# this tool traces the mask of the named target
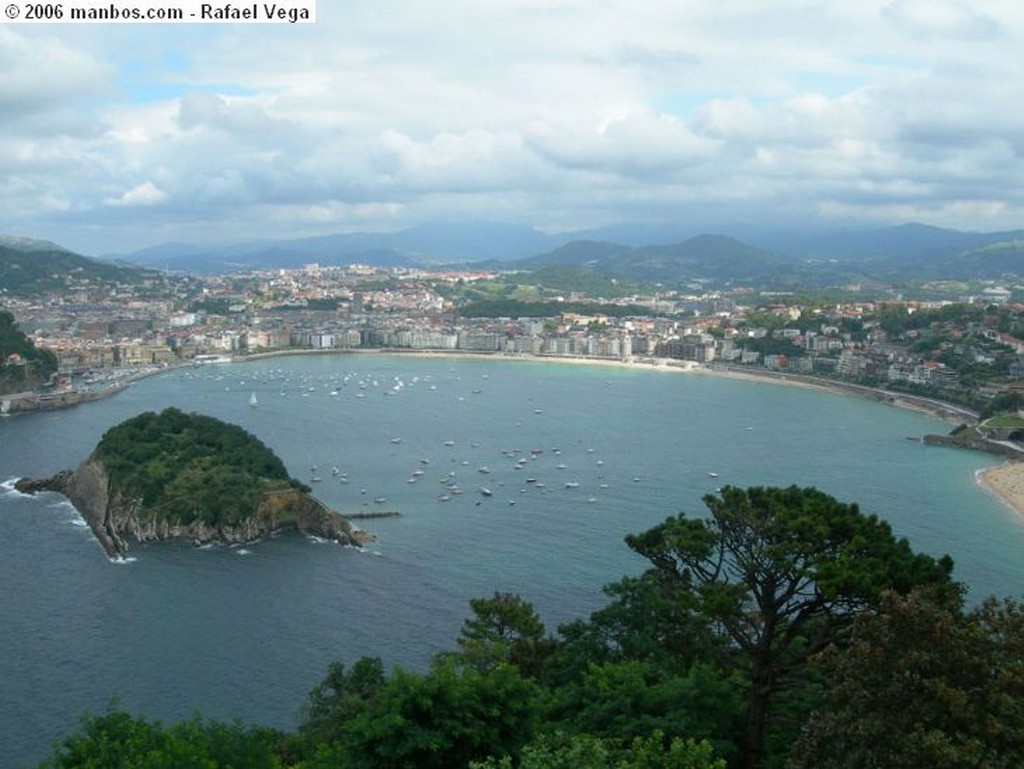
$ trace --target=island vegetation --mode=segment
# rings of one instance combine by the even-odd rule
[[[290,477],[280,459],[254,436],[239,427],[208,416],[168,408],[159,413],[144,412],[108,430],[87,459],[75,471],[65,470],[46,480],[19,479],[14,486],[23,493],[54,491],[64,494],[78,510],[110,558],[118,559],[129,550],[128,539],[143,542],[173,539],[199,544],[213,542],[236,544],[252,541],[286,527],[345,544],[362,544],[374,538],[311,495],[309,487]]]
[[[239,427],[209,416],[168,408],[159,413],[145,412],[106,431],[92,454],[105,468],[112,486],[124,496],[140,499],[146,516],[185,525],[198,520],[209,526],[236,525],[252,515],[267,492],[292,488],[307,490],[302,484],[290,477],[282,461],[256,437]]]
[[[387,670],[378,657],[332,663],[302,709],[300,727],[291,732],[200,719],[165,725],[112,706],[105,714],[84,716],[80,730],[59,744],[43,767],[168,766],[281,768],[654,769],[941,767],[1005,768],[1024,765],[1024,723],[1018,711],[1024,692],[1024,607],[1012,601],[989,599],[968,608],[963,587],[952,579],[952,561],[914,552],[885,522],[812,488],[726,488],[705,498],[707,515],[677,515],[625,542],[649,564],[647,570],[607,586],[607,606],[550,634],[527,599],[507,592],[475,600],[452,650],[437,656],[426,671]]]

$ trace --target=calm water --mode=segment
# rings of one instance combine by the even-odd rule
[[[5,764],[40,761],[86,710],[101,711],[113,696],[132,711],[171,721],[192,714],[294,727],[305,696],[334,658],[349,663],[363,655],[379,655],[387,664],[421,669],[436,652],[452,647],[471,598],[511,589],[533,602],[550,628],[602,606],[601,586],[644,566],[621,542],[625,534],[643,530],[677,512],[702,513],[701,497],[719,485],[812,485],[884,518],[919,551],[951,554],[975,597],[1024,593],[1024,522],[976,486],[974,472],[995,462],[982,454],[924,446],[905,438],[949,429],[931,417],[852,398],[761,383],[662,372],[493,360],[422,359],[366,356],[280,358],[172,372],[140,382],[117,397],[64,412],[20,416],[0,421],[0,480],[44,476],[82,461],[106,429],[139,412],[173,406],[239,423],[271,447],[298,478],[320,477],[314,492],[340,512],[399,509],[403,517],[364,522],[379,538],[365,553],[288,534],[241,548],[196,549],[171,543],[134,548],[130,563],[110,563],[67,501],[53,493],[29,498],[0,487],[0,683],[0,752]],[[465,492],[440,500],[450,476]]]

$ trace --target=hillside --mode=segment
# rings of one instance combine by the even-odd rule
[[[516,267],[539,268],[557,265],[585,266],[605,276],[632,280],[676,284],[697,280],[721,282],[730,281],[760,280],[795,270],[799,266],[790,260],[723,235],[701,235],[677,244],[632,247],[607,242],[575,241],[551,252],[517,262]]]
[[[0,394],[26,391],[46,382],[57,369],[57,360],[50,351],[36,348],[33,343],[18,327],[11,312],[0,311]]]
[[[152,271],[100,261],[74,253],[49,242],[6,237],[0,237],[0,296],[29,296],[54,291],[63,291],[98,284],[138,284],[157,275]]]

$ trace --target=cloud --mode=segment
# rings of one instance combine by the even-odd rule
[[[986,39],[998,36],[1002,31],[1000,24],[992,17],[957,0],[895,0],[882,9],[882,16],[909,35],[922,38],[971,39]]]
[[[437,219],[484,218],[571,229],[636,219],[686,219],[698,226],[739,221],[800,222],[837,217],[884,223],[909,213],[929,223],[976,228],[1021,226],[1024,221],[1024,115],[1012,107],[1024,99],[1024,7],[995,0],[865,0],[855,3],[750,0],[725,4],[564,0],[380,2],[357,0],[302,27],[256,25],[0,27],[0,221],[19,222],[23,233],[102,253],[172,240],[323,234],[358,229],[392,229]]]
[[[165,202],[168,198],[166,193],[150,181],[146,181],[128,190],[116,198],[108,198],[104,201],[107,205],[132,207],[139,206],[150,206]]]

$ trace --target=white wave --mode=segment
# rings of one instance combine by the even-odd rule
[[[137,557],[131,556],[117,556],[109,559],[110,563],[121,565],[134,563],[138,560]]]
[[[314,543],[321,544],[329,542],[331,540],[312,534],[307,534],[307,538]]]
[[[244,548],[239,548],[235,550],[236,554],[240,556],[246,556],[252,554],[251,550]]]
[[[33,496],[31,495],[22,493],[15,488],[15,483],[21,479],[16,477],[0,483],[0,487],[3,491],[3,496],[11,496],[17,498],[27,498]]]

